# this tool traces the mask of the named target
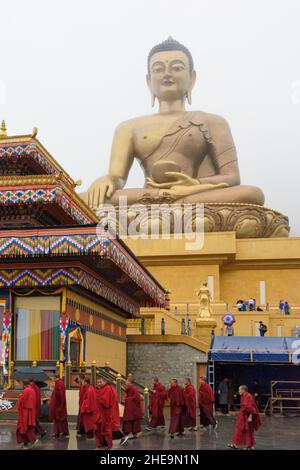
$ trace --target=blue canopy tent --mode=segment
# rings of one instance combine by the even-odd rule
[[[232,336],[226,337],[214,336],[209,354],[209,359],[214,361],[247,362],[290,362],[289,348],[287,342],[289,339],[289,347],[296,338],[274,337],[254,337],[242,336],[238,337]]]
[[[272,380],[291,381],[300,381],[300,369],[297,364],[300,363],[300,353],[298,356],[298,349],[300,352],[300,339],[293,337],[261,337],[215,336],[212,341],[211,347],[208,353],[209,364],[208,365],[208,377],[209,381],[217,393],[219,383],[226,377],[231,380],[235,391],[237,391],[239,385],[244,384],[248,386],[251,393],[255,378],[259,381],[262,392],[266,398],[270,393],[270,384]]]

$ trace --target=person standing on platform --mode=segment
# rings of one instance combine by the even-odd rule
[[[161,335],[163,335],[164,337],[165,333],[165,325],[166,327],[165,323],[165,319],[163,317],[161,320]]]
[[[228,414],[228,379],[226,378],[224,378],[219,385],[218,389],[219,399],[219,403],[221,410],[223,414]]]
[[[60,437],[61,434],[64,438],[69,436],[69,431],[67,417],[66,392],[64,381],[58,376],[54,377],[55,384],[51,395],[49,407],[49,417],[52,422],[53,420],[53,437]]]
[[[113,448],[113,418],[115,399],[112,388],[107,382],[104,378],[98,378],[96,382],[97,413],[95,424],[96,424],[95,433],[96,449],[104,449],[108,450]]]
[[[30,385],[34,392],[36,397],[36,430],[37,432],[40,436],[42,438],[46,435],[47,431],[42,427],[39,421],[39,418],[42,414],[42,405],[41,394],[39,386],[35,383],[32,377],[29,378]]]
[[[168,396],[170,400],[170,418],[171,416],[170,422],[169,433],[171,438],[174,438],[174,434],[181,436],[184,432],[184,424],[183,419],[184,409],[185,401],[184,403],[183,389],[178,384],[177,379],[172,379],[170,385],[169,391],[168,392]]]
[[[284,304],[284,309],[285,315],[290,315],[290,307],[288,301],[285,301]]]
[[[83,400],[81,405],[80,412],[83,426],[85,434],[88,439],[92,439],[94,437],[95,423],[97,415],[97,404],[95,387],[90,383],[90,378],[86,377],[84,379],[84,385],[86,389]]]
[[[254,449],[255,441],[254,432],[258,430],[261,425],[261,422],[258,409],[256,404],[255,399],[248,391],[248,387],[245,385],[241,385],[239,388],[239,393],[241,397],[240,402],[240,409],[237,420],[233,438],[233,443],[228,445],[228,447],[235,449],[240,445],[246,445],[246,449],[250,450]]]
[[[153,377],[151,381],[152,389],[152,393],[150,397],[149,409],[151,417],[149,425],[146,430],[158,429],[156,428],[164,429],[165,427],[164,408],[164,404],[167,398],[167,394],[164,386],[159,381],[158,377]]]
[[[285,301],[281,300],[279,302],[279,313],[282,314],[283,314],[284,310],[284,302]]]
[[[197,431],[196,418],[196,410],[197,406],[196,401],[196,391],[194,387],[191,382],[190,378],[185,378],[184,383],[183,393],[185,405],[184,426],[185,427],[189,428],[189,431]]]
[[[253,383],[253,391],[252,389],[253,395],[254,397],[259,411],[261,407],[261,406],[262,388],[258,379],[255,379]]]
[[[200,426],[206,428],[210,425],[216,428],[217,426],[217,422],[214,416],[214,405],[215,399],[213,391],[210,385],[206,382],[206,378],[201,375],[199,383],[200,384],[199,388],[198,403],[200,411]]]
[[[85,435],[84,427],[83,425],[81,413],[81,408],[85,395],[87,388],[83,383],[84,377],[78,378],[74,380],[79,384],[79,404],[77,422],[77,428],[76,426],[77,432],[77,436],[80,437],[84,437]]]
[[[259,328],[260,336],[263,337],[264,337],[268,330],[267,326],[261,321],[259,321]]]
[[[30,445],[32,446],[38,442],[36,431],[36,395],[31,385],[30,384],[29,380],[23,380],[23,390],[19,396],[17,405],[18,411],[18,418],[16,432],[17,442],[25,447],[25,448]]]
[[[137,387],[133,384],[132,380],[128,379],[127,382],[127,387],[125,391],[125,402],[123,418],[123,431],[126,436],[129,436],[130,439],[137,438],[137,436],[141,431],[142,410],[141,403],[141,397]]]

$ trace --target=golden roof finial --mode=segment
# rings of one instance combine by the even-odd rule
[[[31,137],[34,138],[36,137],[38,132],[38,128],[36,127],[34,127],[32,132]]]
[[[5,120],[2,120],[0,134],[0,138],[3,138],[7,137],[7,130],[5,122]]]

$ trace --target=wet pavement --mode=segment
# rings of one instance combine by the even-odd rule
[[[129,440],[124,449],[129,450],[223,450],[227,448],[227,443],[231,442],[236,416],[219,416],[219,425],[216,431],[212,429],[194,432],[186,431],[184,436],[171,439],[166,432],[160,431],[143,431],[142,435],[137,439],[133,440]],[[271,416],[273,417],[262,416],[262,426],[256,434],[256,448],[264,450],[300,450],[300,416],[295,417]],[[47,435],[35,445],[35,450],[93,450],[95,447],[94,440],[88,440],[76,437],[75,423],[70,423],[70,438],[51,438],[51,424],[43,424],[47,430]],[[0,450],[14,450],[19,449],[15,436],[15,423],[7,422],[0,422]]]

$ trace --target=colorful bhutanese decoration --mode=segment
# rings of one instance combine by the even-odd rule
[[[3,359],[7,371],[11,360],[23,361],[31,360],[60,362],[60,374],[62,370],[62,363],[73,354],[79,356],[80,361],[84,360],[87,334],[102,335],[117,341],[126,341],[126,319],[139,316],[140,307],[166,307],[166,292],[121,240],[114,238],[106,228],[97,227],[98,218],[75,191],[80,182],[75,182],[64,170],[36,138],[36,129],[32,134],[10,137],[5,134],[0,138],[0,216],[1,220],[0,241],[0,301],[2,325]],[[93,302],[95,309],[78,304],[74,313],[72,300],[68,299],[68,295],[75,295]],[[107,318],[102,309],[113,312],[113,318]]]
[[[6,311],[3,318],[2,335],[2,341],[3,345],[2,354],[2,361],[4,365],[4,372],[6,375],[9,367],[9,350],[10,346],[11,330],[11,316],[10,312]]]
[[[31,210],[39,206],[38,214],[42,212],[44,216],[39,215],[39,223],[33,223],[33,225],[55,225],[68,225],[89,224],[97,222],[97,215],[89,208],[75,191],[76,186],[80,183],[74,181],[56,161],[37,139],[34,135],[24,135],[26,136],[2,137],[0,141],[0,204],[1,214],[5,223],[9,225],[11,213],[8,208],[15,208],[14,219],[17,213],[24,215],[24,208],[26,213],[34,219],[37,215]],[[11,168],[15,169],[11,175]],[[22,224],[22,216],[19,223]],[[26,167],[26,174],[23,173]]]
[[[112,238],[107,234],[99,233],[96,226],[92,227],[83,227],[69,228],[67,234],[65,229],[51,229],[27,230],[27,234],[23,236],[20,231],[11,231],[0,234],[0,258],[41,258],[46,255],[52,258],[67,256],[96,256],[103,260],[109,260],[131,279],[134,284],[144,291],[148,298],[140,303],[141,307],[154,306],[165,307],[165,292],[127,250],[120,241]],[[42,271],[29,273],[25,270],[23,274],[7,270],[4,275],[0,275],[0,286],[8,287],[12,283],[19,286],[48,285],[47,279],[53,275],[52,285],[63,285],[65,279],[74,277],[81,278],[81,281],[90,286],[94,284],[90,276],[76,273],[62,271],[47,275],[47,273]],[[95,288],[103,290],[99,284]],[[107,290],[106,296],[112,296]],[[39,279],[33,280],[36,275]],[[70,280],[67,284],[74,282]]]
[[[66,360],[67,356],[66,346],[67,338],[67,334],[69,322],[69,318],[66,314],[62,314],[60,318],[59,330],[60,332],[60,361],[63,362]]]
[[[70,177],[36,138],[29,135],[24,136],[8,137],[5,139],[1,139],[0,146],[0,163],[6,160],[8,163],[17,165],[19,161],[22,162],[27,161],[28,163],[33,162],[36,169],[35,173],[31,174],[46,174],[50,175],[61,174],[65,180],[70,186],[75,187],[76,185],[73,179]]]
[[[50,205],[56,205],[60,210],[60,214],[66,214],[73,223],[83,225],[91,224],[97,220],[95,214],[83,205],[83,202],[75,192],[70,191],[63,181],[56,177],[42,176],[25,176],[20,179],[20,177],[0,177],[0,203],[3,208],[15,205],[34,207],[35,204],[42,204],[46,207]]]
[[[14,288],[21,287],[54,287],[76,285],[82,286],[116,305],[132,315],[135,316],[139,314],[139,303],[109,283],[104,278],[94,276],[83,269],[79,267],[68,267],[68,263],[64,263],[67,265],[63,268],[54,267],[48,268],[33,268],[11,269],[7,268],[0,270],[0,287]]]
[[[86,338],[86,329],[81,325],[79,325],[75,322],[69,321],[67,331],[66,329],[65,350],[64,355],[65,359],[70,356],[70,348],[71,340],[75,338],[78,342],[80,346],[79,350],[79,354],[80,358],[78,362],[81,364],[85,360]]]

